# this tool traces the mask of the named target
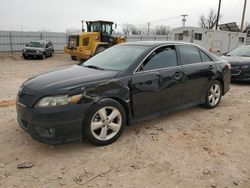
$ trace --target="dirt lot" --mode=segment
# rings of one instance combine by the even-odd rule
[[[167,187],[171,188],[184,187],[223,187],[239,187],[250,188],[250,84],[238,84],[231,84],[231,90],[222,100],[220,105],[216,109],[208,110],[198,106],[157,118],[126,128],[123,134],[118,141],[111,145],[103,147],[97,147],[83,143],[75,143],[56,146],[45,145],[35,141],[17,125],[15,106],[8,100],[5,107],[0,107],[0,187],[110,187]],[[60,67],[74,64],[68,56],[58,55],[44,60],[24,60],[18,56],[0,56],[0,101],[8,99],[13,100],[21,83],[33,75]],[[22,162],[31,162],[34,167],[27,169],[17,169],[17,164]]]

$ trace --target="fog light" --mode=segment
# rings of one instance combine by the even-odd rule
[[[242,65],[241,67],[242,69],[246,69],[250,66],[246,65]]]
[[[55,129],[53,128],[49,128],[48,130],[50,135],[55,135]]]

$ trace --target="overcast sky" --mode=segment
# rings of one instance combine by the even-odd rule
[[[181,14],[188,14],[186,25],[193,26],[198,26],[198,19],[201,14],[207,14],[210,8],[217,10],[219,0],[134,0],[132,1],[112,0],[34,0],[0,0],[0,30],[14,30],[35,31],[43,30],[65,32],[66,29],[71,28],[81,28],[81,20],[94,20],[98,19],[114,21],[120,26],[123,24],[128,23],[142,25],[150,21],[152,25],[167,25],[173,28],[181,26]],[[243,8],[244,0],[222,0],[221,11],[222,18],[221,18],[220,23],[232,22],[236,21],[239,26],[241,23],[241,19]],[[245,19],[246,22],[250,23],[250,2],[248,2]]]

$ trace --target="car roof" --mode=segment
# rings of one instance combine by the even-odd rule
[[[180,44],[197,46],[199,47],[198,45],[191,43],[184,42],[170,41],[135,41],[137,42],[132,42],[122,43],[122,45],[127,45],[142,46],[155,47],[163,45],[176,45]]]
[[[244,48],[249,48],[250,50],[250,45],[240,45],[242,46],[238,46],[237,48],[241,48],[239,47]]]
[[[196,44],[192,43],[185,42],[171,41],[135,41],[137,42],[132,42],[122,43],[119,45],[136,46],[145,46],[149,47],[150,51],[151,50],[158,47],[165,45],[189,45],[194,46],[200,49],[204,52],[206,52],[206,54],[210,54],[209,55],[213,60],[217,61],[219,60],[217,56],[209,52],[204,48]]]
[[[33,40],[29,42],[42,42],[47,43],[52,41],[46,40]]]

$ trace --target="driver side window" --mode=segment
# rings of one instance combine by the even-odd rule
[[[170,67],[177,66],[177,58],[176,51],[174,46],[166,46],[157,49],[151,53],[143,63],[139,69],[138,71],[145,71],[164,68]]]

